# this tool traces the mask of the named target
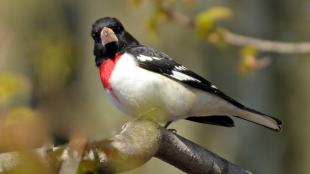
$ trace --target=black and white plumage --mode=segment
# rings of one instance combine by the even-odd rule
[[[211,83],[184,66],[177,63],[167,55],[155,49],[141,45],[137,40],[126,31],[121,23],[115,18],[106,17],[100,19],[93,25],[92,34],[94,41],[94,54],[96,57],[96,64],[99,68],[102,82],[110,98],[116,106],[128,115],[150,119],[160,122],[168,122],[180,119],[186,119],[192,121],[231,127],[234,123],[231,117],[238,117],[264,126],[277,131],[281,130],[281,122],[277,119],[262,113],[246,107],[222,92]]]

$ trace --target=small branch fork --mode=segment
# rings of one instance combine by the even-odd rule
[[[111,138],[86,145],[82,153],[71,150],[69,146],[65,146],[54,148],[40,148],[35,150],[35,153],[44,161],[46,165],[52,168],[62,174],[89,173],[117,173],[127,171],[139,167],[153,157],[160,159],[174,166],[187,173],[204,174],[248,174],[251,173],[235,165],[202,147],[176,134],[161,127],[157,124],[149,121],[133,121],[126,124],[121,132]],[[11,153],[0,154],[0,173],[4,173],[13,169],[21,162],[19,152],[9,152]]]
[[[241,35],[227,30],[221,29],[222,33],[221,31],[223,41],[231,45],[245,47],[245,46],[249,46],[253,47],[257,50],[267,52],[271,52],[285,54],[301,54],[310,53],[310,42],[298,42],[300,43],[284,42],[267,40],[256,38]],[[195,28],[195,21],[188,16],[175,10],[174,8],[168,8],[162,7],[162,10],[168,15],[170,19],[174,20],[182,24],[191,28]]]

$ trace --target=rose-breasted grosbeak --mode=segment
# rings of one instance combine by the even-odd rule
[[[101,80],[106,92],[114,104],[121,110],[129,115],[141,118],[151,119],[160,123],[167,123],[179,119],[186,119],[192,121],[230,127],[235,126],[231,117],[238,117],[261,125],[277,131],[281,130],[281,121],[245,106],[223,93],[215,86],[207,80],[190,70],[184,66],[177,63],[167,55],[155,49],[142,45],[130,34],[126,31],[120,21],[115,18],[109,17],[105,17],[98,20],[93,24],[91,34],[94,41],[94,52],[96,65],[99,67]]]

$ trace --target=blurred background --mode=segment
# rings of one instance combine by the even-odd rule
[[[271,62],[269,66],[256,70],[244,69],[244,48],[229,45],[221,46],[201,37],[192,29],[173,21],[166,20],[164,14],[159,21],[153,20],[159,1],[143,0],[116,0],[112,1],[104,0],[85,1],[81,0],[0,0],[0,153],[13,147],[22,149],[49,139],[54,135],[71,135],[77,133],[86,134],[92,141],[108,137],[118,132],[123,124],[130,119],[115,108],[106,98],[99,77],[98,70],[95,66],[90,32],[92,23],[100,17],[113,16],[121,20],[128,31],[144,44],[162,50],[179,62],[194,70],[214,83],[220,89],[234,98],[251,107],[278,118],[284,122],[283,132],[278,133],[238,119],[235,128],[227,128],[181,121],[172,124],[171,128],[177,129],[178,133],[229,160],[255,173],[289,174],[293,173],[304,174],[310,173],[310,106],[310,54],[280,54],[261,52],[254,55],[262,58],[267,57]],[[219,22],[222,27],[243,35],[267,39],[293,42],[310,41],[310,2],[306,0],[262,0],[258,1],[238,0],[185,0],[177,2],[169,1],[178,10],[194,19],[198,13],[215,6],[225,6],[232,12],[231,19]],[[145,165],[128,173],[183,173],[177,169],[157,159],[153,159]],[[29,165],[37,166],[34,159]],[[45,169],[38,168],[38,173]],[[22,172],[26,173],[26,166]]]

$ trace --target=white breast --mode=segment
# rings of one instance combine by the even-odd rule
[[[114,104],[121,110],[129,115],[136,117],[147,116],[156,117],[156,120],[168,120],[173,119],[174,116],[186,115],[192,107],[193,102],[196,100],[196,94],[183,85],[162,75],[148,71],[139,67],[135,59],[131,54],[124,53],[117,63],[111,76],[110,83],[113,89],[113,93],[117,98],[116,100],[112,95],[108,93]]]

